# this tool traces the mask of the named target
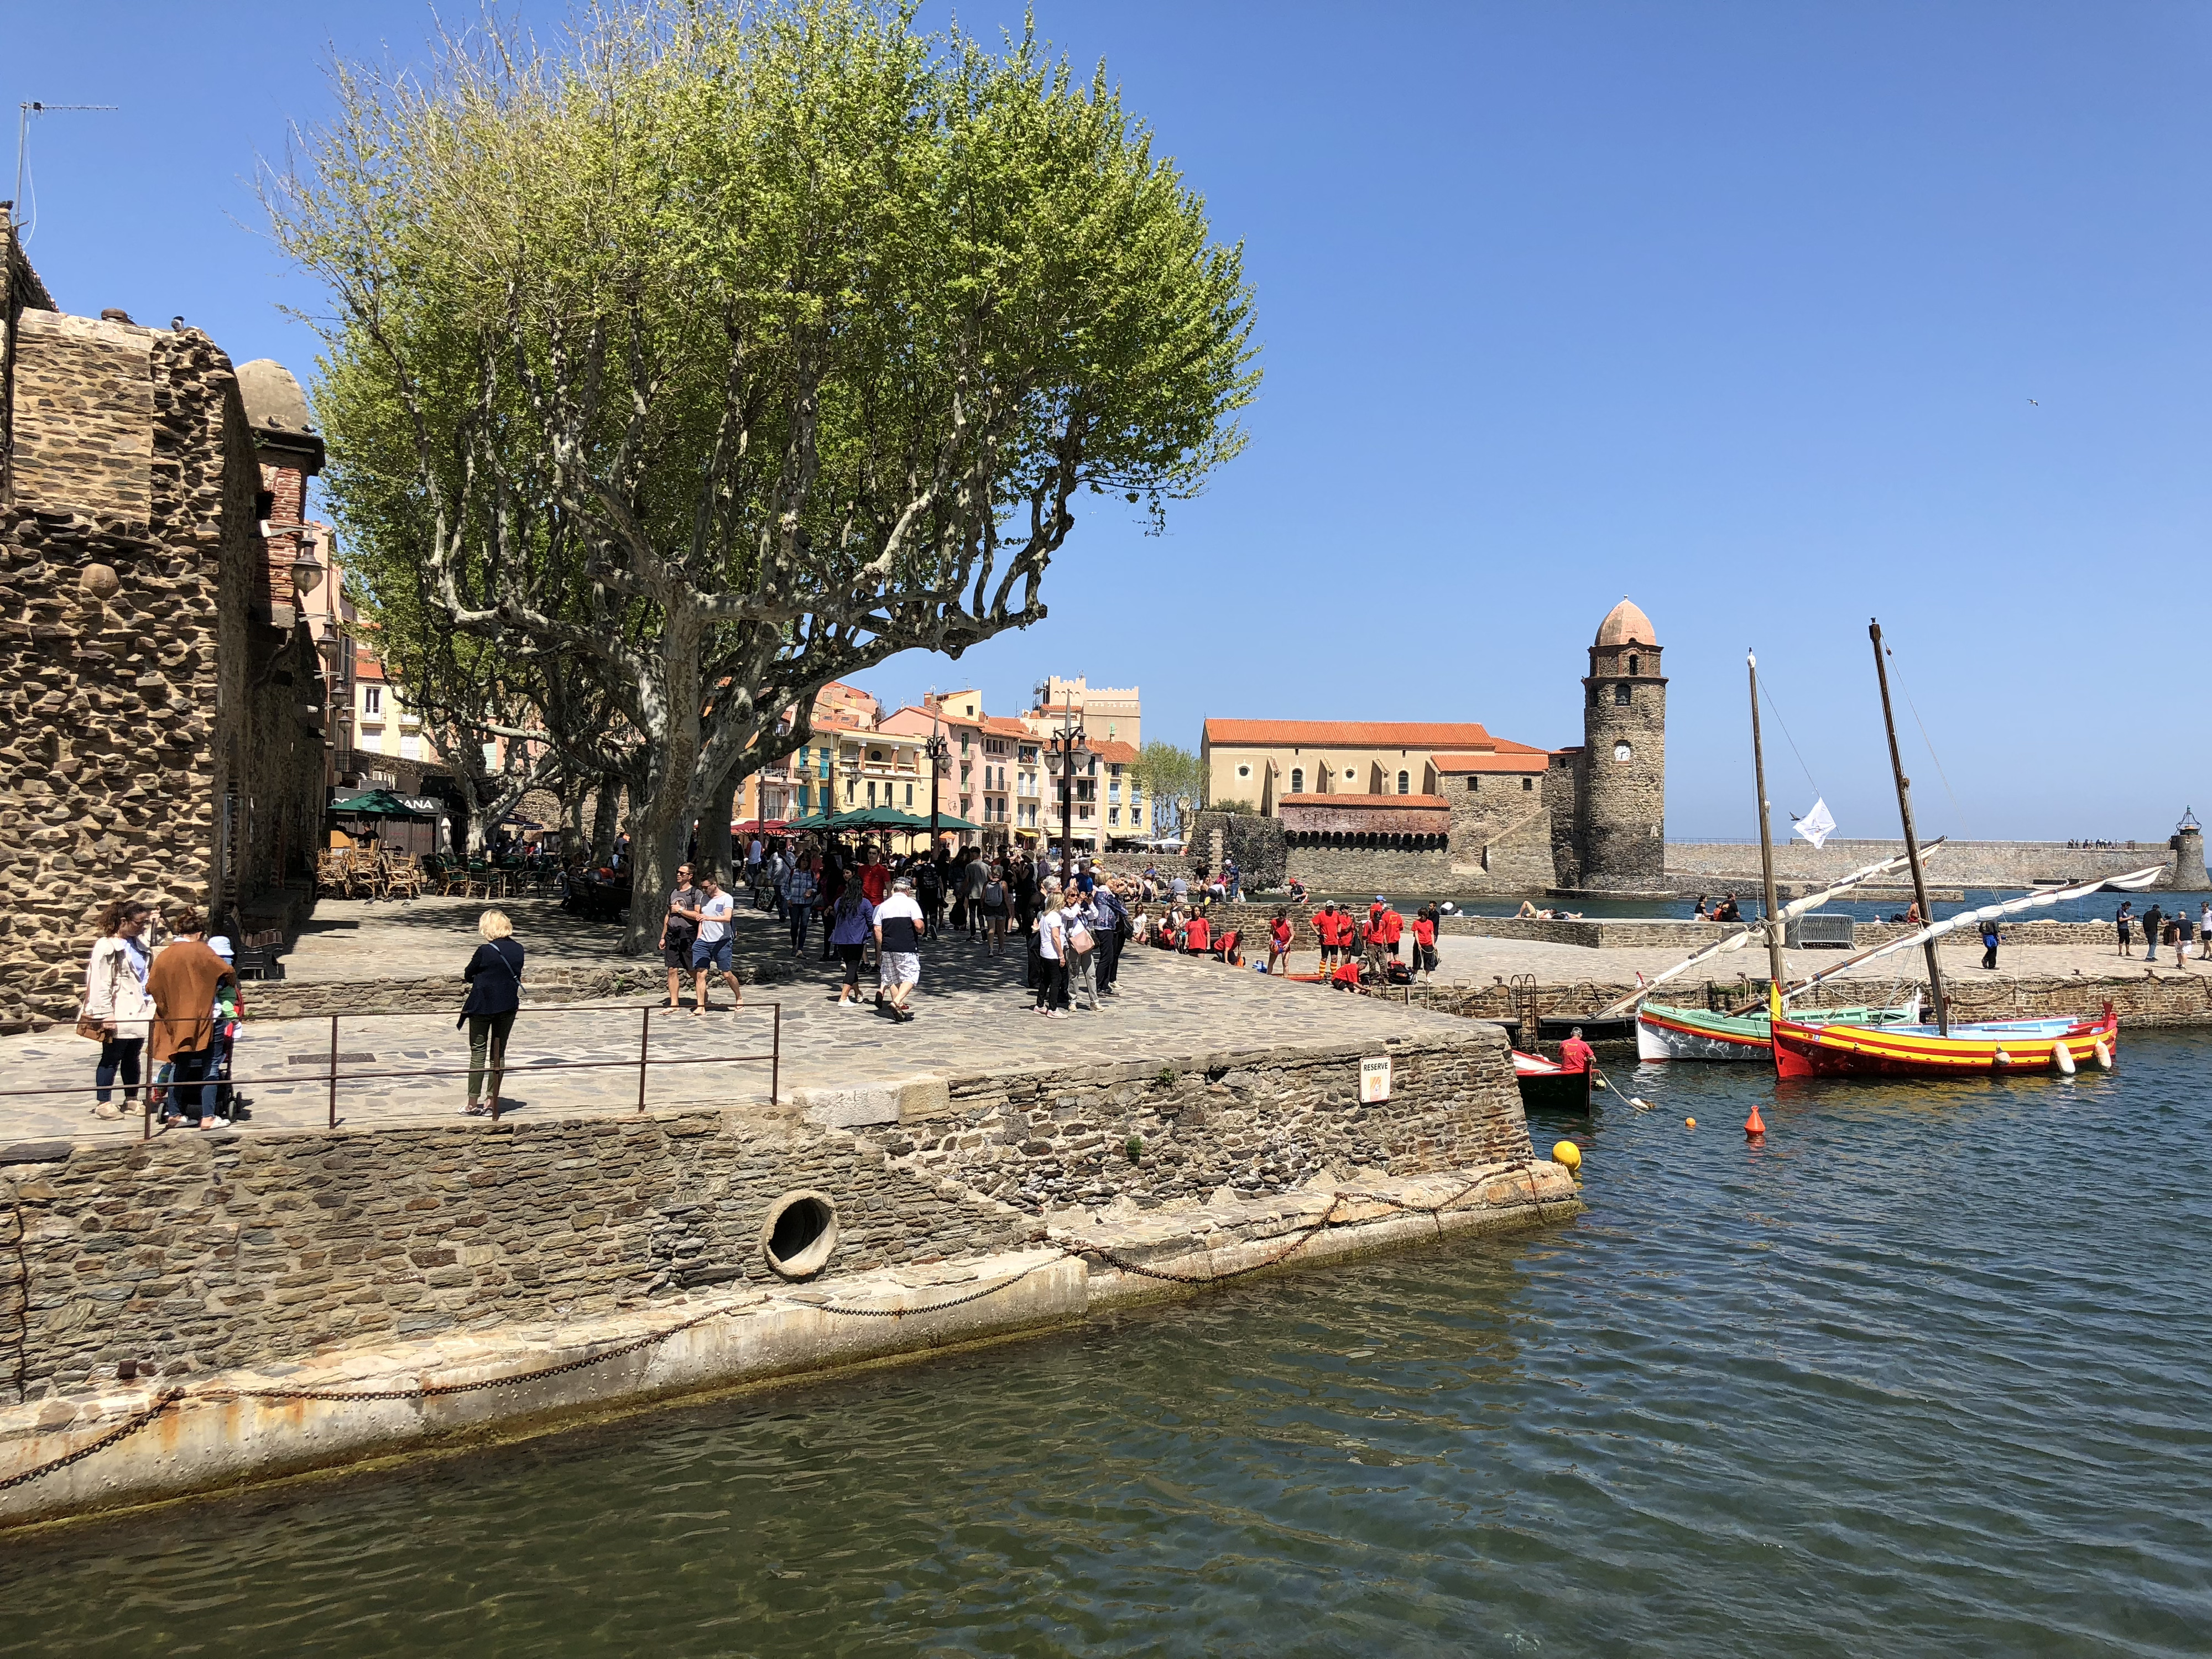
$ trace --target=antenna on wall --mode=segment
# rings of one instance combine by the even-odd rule
[[[35,215],[32,216],[32,222],[26,227],[23,204],[27,158],[27,125],[32,115],[61,112],[116,112],[120,106],[88,104],[50,104],[37,100],[24,100],[19,104],[19,131],[15,192],[12,201],[16,225],[15,240],[20,246],[35,228]]]

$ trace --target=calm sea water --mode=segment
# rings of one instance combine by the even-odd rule
[[[1590,1214],[1532,1237],[1452,1243],[1347,1270],[1283,1279],[1058,1336],[817,1387],[684,1407],[518,1447],[0,1542],[0,1650],[37,1656],[1193,1655],[2197,1656],[2212,1649],[2212,1197],[2205,1036],[2130,1033],[2118,1074],[1923,1087],[1778,1085],[1752,1066],[1645,1068],[1632,1085],[1660,1109],[1607,1108],[1585,1141]],[[1748,1150],[1738,1126],[1755,1098],[1771,1126],[1767,1146]]]
[[[2193,919],[2212,895],[2202,892],[2180,894],[2155,890],[2133,893],[2105,892],[2016,912],[2012,920],[2111,922],[2121,902],[2129,902],[2138,920],[2154,904],[2168,915],[2185,904]],[[1559,899],[1528,894],[1539,907],[1560,907],[1589,918],[1692,917],[1696,896],[1662,900]],[[1863,921],[1901,920],[1911,902],[1909,894],[1875,900],[1838,898],[1821,907],[1824,913],[1846,915]],[[1984,905],[2026,896],[2023,890],[1954,889],[1965,894],[1964,900],[1931,899],[1931,908],[1937,921]],[[1522,895],[1507,896],[1483,896],[1457,902],[1463,913],[1478,915],[1511,915],[1517,913]],[[1717,904],[1724,890],[1734,890],[1747,917],[1756,917],[1763,905],[1757,879],[1727,889],[1716,886],[1709,896],[1709,904]],[[2142,947],[2139,921],[2133,940],[2139,957]]]

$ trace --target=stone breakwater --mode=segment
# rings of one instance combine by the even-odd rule
[[[805,1093],[788,1107],[670,1110],[629,1118],[421,1124],[376,1130],[173,1136],[139,1145],[39,1143],[0,1148],[0,1260],[16,1316],[0,1330],[0,1518],[29,1519],[365,1455],[434,1437],[1054,1324],[1131,1296],[1193,1289],[1263,1261],[1292,1231],[1300,1262],[1462,1226],[1525,1224],[1572,1198],[1561,1174],[1536,1164],[1497,1028],[1458,1031],[954,1077]],[[913,1292],[909,1313],[1007,1274],[1011,1282],[905,1330],[882,1298]],[[1391,1057],[1389,1098],[1362,1101],[1362,1061]],[[424,1376],[459,1383],[546,1371],[495,1389],[422,1391]],[[307,1401],[300,1376],[377,1399]],[[123,1440],[47,1469],[160,1407]],[[1147,1278],[1148,1250],[1185,1263]],[[876,1312],[823,1312],[851,1301]]]

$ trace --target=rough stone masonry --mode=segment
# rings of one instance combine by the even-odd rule
[[[0,217],[0,1030],[71,1016],[98,908],[119,896],[230,913],[309,863],[323,815],[322,682],[313,644],[283,593],[270,592],[261,526],[270,481],[230,361],[203,332],[142,328],[116,313],[96,319],[63,314],[17,249],[4,211]]]

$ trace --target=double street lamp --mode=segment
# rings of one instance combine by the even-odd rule
[[[1062,881],[1068,880],[1073,872],[1072,836],[1072,804],[1075,775],[1087,769],[1092,757],[1069,694],[1059,715],[1060,731],[1042,733],[1043,760],[1048,771],[1059,779],[1060,793],[1060,866]],[[1037,707],[1048,714],[1049,683],[1040,684],[1035,692]]]

